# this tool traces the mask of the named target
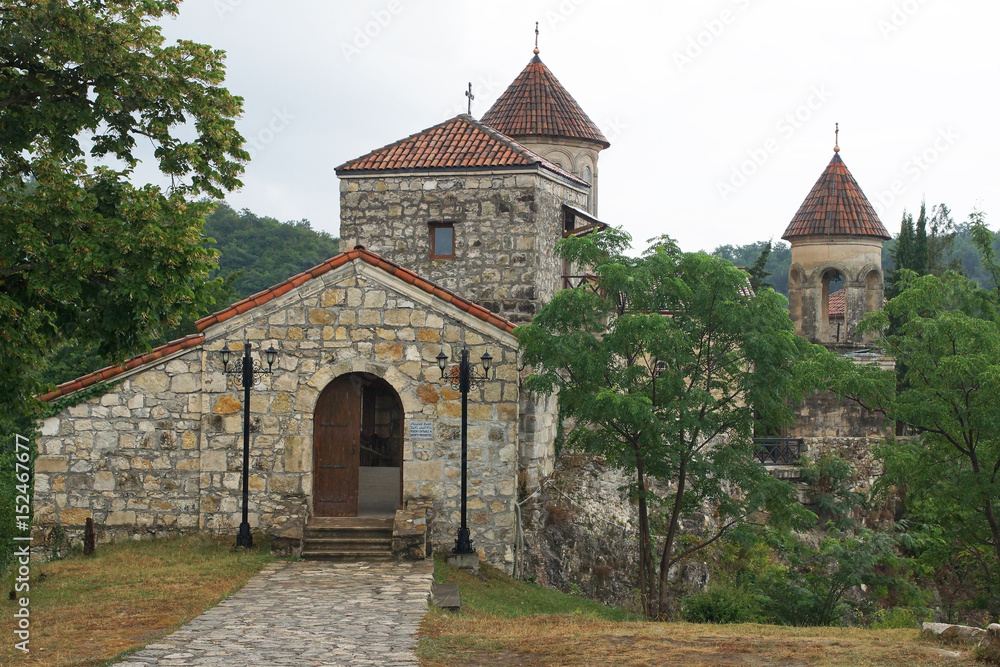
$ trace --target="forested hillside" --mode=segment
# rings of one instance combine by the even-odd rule
[[[215,248],[220,252],[219,269],[215,274],[224,278],[233,275],[231,283],[238,297],[243,298],[272,286],[293,275],[312,267],[337,254],[339,240],[327,233],[313,230],[307,220],[282,222],[270,217],[261,217],[246,209],[237,212],[223,202],[205,221],[204,236],[215,240]]]

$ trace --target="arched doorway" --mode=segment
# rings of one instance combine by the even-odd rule
[[[350,373],[336,378],[326,386],[319,396],[314,414],[313,499],[313,516],[391,515],[400,507],[402,488],[402,454],[403,412],[401,400],[391,385],[375,375],[364,373]]]

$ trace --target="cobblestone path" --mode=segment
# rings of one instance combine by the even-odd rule
[[[426,609],[432,578],[432,561],[353,563],[287,562],[270,564],[234,595],[167,636],[117,663],[115,667],[262,666],[287,667],[341,665],[416,665],[414,635]]]

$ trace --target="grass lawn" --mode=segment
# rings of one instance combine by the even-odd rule
[[[624,665],[658,666],[667,665],[839,665],[855,667],[894,665],[972,665],[967,651],[920,641],[918,630],[869,630],[853,628],[804,628],[747,624],[721,625],[681,623],[651,623],[588,600],[512,580],[488,566],[483,568],[484,580],[436,562],[435,581],[458,583],[463,607],[457,614],[432,608],[422,624],[418,654],[424,667],[463,665],[507,666]]]
[[[223,541],[202,535],[100,546],[92,557],[77,555],[59,561],[33,566],[30,585],[30,655],[13,648],[16,603],[7,599],[8,586],[5,582],[0,607],[0,665],[101,666],[117,655],[140,647],[173,630],[243,586],[247,580],[274,559],[266,546],[246,553],[231,551],[232,537]]]

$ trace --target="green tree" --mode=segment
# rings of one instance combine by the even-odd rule
[[[894,372],[860,367],[854,380],[857,395],[869,405],[876,405],[890,417],[909,425],[918,436],[884,449],[887,482],[906,488],[906,507],[915,523],[933,527],[939,541],[982,563],[991,591],[991,609],[1000,610],[996,575],[1000,572],[1000,409],[995,398],[1000,390],[1000,317],[997,306],[997,296],[953,271],[941,277],[903,272],[900,294],[888,302],[884,312],[871,313],[862,324],[866,330],[886,330],[891,320],[896,324],[882,336],[882,344],[904,369],[898,382]]]
[[[923,275],[929,272],[928,261],[928,248],[927,225],[926,204],[922,200],[914,234],[912,253],[912,266],[903,268],[910,268],[919,275]]]
[[[887,276],[889,284],[886,289],[886,298],[897,295],[896,288],[903,270],[913,270],[915,251],[915,234],[912,216],[904,210],[899,233],[895,240],[891,253],[893,268]]]
[[[239,176],[248,157],[234,123],[243,102],[222,87],[224,53],[186,40],[166,47],[157,22],[177,12],[178,0],[13,0],[0,8],[0,325],[4,352],[0,366],[0,411],[9,415],[27,412],[40,385],[38,373],[44,352],[69,339],[91,347],[103,358],[119,359],[146,347],[166,329],[201,307],[206,279],[215,265],[214,252],[200,244],[202,224],[214,205],[201,197],[217,197],[240,185]],[[169,188],[130,183],[138,159],[137,141],[150,144],[160,172],[172,180]]]
[[[570,425],[567,441],[573,448],[603,454],[610,464],[632,472],[630,492],[638,506],[640,563],[639,583],[646,614],[662,617],[672,616],[676,610],[667,575],[680,560],[710,545],[733,528],[749,521],[762,507],[785,513],[795,505],[789,484],[773,479],[752,455],[755,416],[764,427],[790,421],[789,397],[797,395],[797,361],[815,348],[795,335],[781,296],[770,290],[748,294],[745,274],[728,261],[701,253],[682,253],[671,239],[661,238],[639,259],[622,254],[630,239],[621,230],[609,229],[599,234],[563,240],[557,254],[577,265],[594,266],[598,287],[560,291],[530,324],[516,330],[526,363],[535,368],[525,387],[540,394],[558,391],[561,413]],[[714,516],[714,527],[703,534],[681,536],[681,518],[696,511]],[[656,521],[664,538],[659,556],[654,561],[651,525]]]
[[[755,291],[759,291],[762,289],[770,288],[771,286],[767,279],[771,274],[765,268],[772,249],[772,242],[769,240],[764,247],[753,264],[748,271],[751,287]]]
[[[738,267],[746,267],[754,265],[769,244],[771,248],[764,263],[764,268],[770,278],[769,282],[771,287],[777,292],[787,297],[788,287],[788,275],[791,263],[791,256],[790,247],[786,242],[767,240],[739,246],[729,244],[717,246],[710,254],[730,261]]]

